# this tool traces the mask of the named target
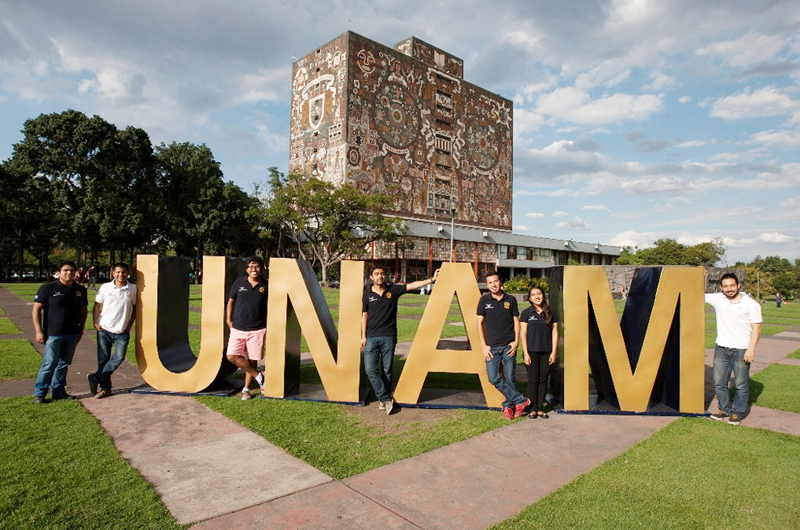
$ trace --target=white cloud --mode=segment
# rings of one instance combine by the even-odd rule
[[[684,104],[688,103],[692,101],[692,98],[689,96],[688,95],[680,97],[678,101],[683,104]]]
[[[641,121],[662,110],[663,106],[663,96],[643,95],[639,96],[621,93],[605,96],[592,100],[586,92],[570,87],[564,87],[542,96],[538,99],[536,111],[557,119],[561,119],[580,124],[599,125],[624,121]]]
[[[800,130],[785,130],[781,131],[763,131],[752,135],[752,142],[764,145],[768,147],[773,147],[783,149],[796,149],[800,148]]]
[[[556,228],[563,230],[587,230],[592,228],[579,217],[574,217],[568,221],[557,223]]]
[[[610,209],[604,205],[603,204],[599,204],[597,205],[586,205],[581,208],[584,210],[601,210],[610,211]]]
[[[651,247],[653,242],[657,239],[653,232],[639,232],[632,230],[628,230],[618,234],[612,238],[609,242],[610,245],[623,247],[631,247],[646,248]]]
[[[720,59],[725,66],[738,67],[743,67],[771,60],[778,54],[787,43],[785,35],[775,34],[771,35],[752,31],[736,39],[718,41],[698,50],[696,54]]]
[[[556,211],[552,213],[552,217],[557,218],[562,217],[566,217],[570,214],[564,211]]]
[[[776,88],[771,86],[759,89],[752,92],[745,91],[738,94],[721,98],[715,101],[711,112],[711,116],[730,120],[769,116],[784,115],[798,109],[798,102]]]
[[[514,229],[520,231],[530,231],[535,230],[535,228],[526,226],[527,225],[514,225]]]
[[[544,216],[544,214],[543,213],[535,212],[525,213],[525,217],[530,218],[538,219],[539,218],[543,218]]]

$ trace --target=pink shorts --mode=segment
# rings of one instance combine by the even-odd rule
[[[248,359],[257,361],[263,359],[263,354],[266,328],[252,331],[242,331],[235,328],[230,328],[229,338],[226,355],[236,355],[248,358]]]

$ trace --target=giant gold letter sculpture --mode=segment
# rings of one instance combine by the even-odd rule
[[[283,398],[291,387],[299,383],[300,351],[300,330],[304,334],[328,399],[343,402],[358,402],[360,398],[360,345],[364,263],[359,261],[342,261],[341,266],[341,279],[338,334],[315,274],[308,261],[272,257],[269,264],[270,276],[265,365],[265,393],[268,397]]]
[[[679,411],[686,413],[703,413],[704,354],[703,271],[699,268],[664,267],[658,277],[658,268],[637,270],[637,275],[642,272],[641,289],[631,289],[628,307],[632,307],[638,292],[656,291],[638,358],[629,351],[625,341],[631,330],[623,337],[605,272],[602,267],[568,266],[564,268],[563,282],[565,383],[565,410],[589,410],[588,372],[590,363],[590,335],[598,334],[600,339],[596,349],[604,353],[606,364],[599,362],[592,363],[593,372],[608,372],[621,411],[642,412],[646,410],[667,348],[671,330],[677,323],[679,339],[674,346],[679,353]],[[605,373],[593,373],[596,382],[604,377]]]
[[[433,372],[475,374],[479,377],[488,407],[498,407],[502,404],[503,396],[489,381],[477,331],[477,319],[476,312],[480,294],[471,265],[467,263],[444,263],[434,289],[429,299],[402,373],[394,393],[395,400],[401,404],[416,404],[428,373]],[[470,350],[440,350],[436,348],[445,323],[454,293],[458,300],[470,346]]]
[[[189,263],[185,258],[138,254],[136,270],[138,297],[136,308],[136,353],[138,366],[145,381],[156,390],[164,391],[194,393],[207,389],[219,375],[229,375],[235,369],[224,358],[227,334],[225,323],[225,308],[227,289],[243,267],[240,260],[216,256],[203,257],[203,277],[201,326],[202,330],[200,351],[196,359],[188,343],[188,293]]]

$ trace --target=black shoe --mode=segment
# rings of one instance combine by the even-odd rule
[[[724,421],[728,420],[729,416],[729,415],[721,411],[717,413],[710,415],[709,418],[716,421]]]
[[[741,421],[741,417],[736,413],[733,413],[728,420],[729,425],[740,425]]]
[[[90,392],[92,395],[96,395],[98,391],[98,382],[95,373],[89,373],[87,376]]]
[[[45,402],[45,398],[40,396],[34,396],[33,401],[34,404],[44,404]]]

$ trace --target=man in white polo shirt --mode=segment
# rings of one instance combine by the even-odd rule
[[[705,302],[713,306],[716,314],[717,332],[713,369],[713,380],[715,392],[718,400],[719,412],[710,418],[719,421],[727,420],[729,424],[739,425],[748,404],[749,382],[749,368],[754,359],[755,347],[760,337],[762,318],[761,307],[756,301],[739,291],[741,286],[736,275],[732,273],[725,273],[721,279],[721,293],[705,294]],[[732,371],[735,379],[735,392],[732,404],[728,388]]]
[[[112,394],[111,376],[124,359],[129,342],[131,328],[135,318],[134,306],[136,302],[137,290],[136,285],[128,282],[129,268],[127,264],[121,262],[114,264],[112,271],[113,281],[101,285],[97,292],[93,309],[94,326],[97,331],[97,348],[98,368],[97,372],[88,374],[88,380],[91,393],[97,398],[103,398]],[[111,351],[112,342],[114,351],[112,356]]]

